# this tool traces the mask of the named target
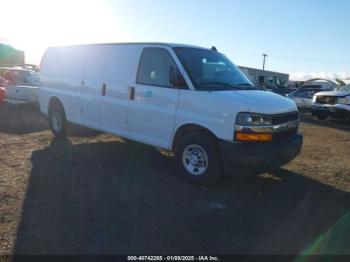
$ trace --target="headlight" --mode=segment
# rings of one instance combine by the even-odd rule
[[[239,113],[237,116],[236,123],[237,125],[246,126],[267,126],[272,125],[272,120],[271,116],[267,115],[260,114],[254,113]]]
[[[314,103],[316,103],[317,97],[318,96],[314,95],[312,101]]]
[[[338,98],[337,101],[338,104],[350,104],[350,96],[349,96],[342,98]]]

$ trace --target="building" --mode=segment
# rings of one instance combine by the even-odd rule
[[[24,52],[16,49],[8,45],[0,44],[0,66],[6,66],[23,65],[25,61],[24,54]]]
[[[289,79],[289,74],[280,73],[276,72],[258,69],[240,66],[239,67],[243,73],[247,76],[254,85],[259,85],[267,87],[286,87],[288,83]]]

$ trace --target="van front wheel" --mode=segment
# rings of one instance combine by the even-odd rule
[[[62,138],[66,136],[66,131],[67,123],[65,114],[64,110],[61,105],[57,104],[55,104],[50,108],[49,113],[49,120],[50,128],[53,134],[57,137],[58,137]]]
[[[201,184],[208,184],[213,183],[218,180],[221,174],[221,164],[219,152],[216,140],[212,136],[199,132],[194,132],[186,135],[181,138],[176,148],[175,153],[176,161],[182,175],[183,175],[188,179],[193,182]]]

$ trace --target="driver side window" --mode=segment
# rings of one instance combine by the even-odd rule
[[[170,81],[170,77],[169,76],[171,67],[176,68],[177,67],[171,56],[168,51],[162,48],[145,48],[142,53],[139,65],[137,76],[137,83],[141,84],[164,87],[175,87]]]

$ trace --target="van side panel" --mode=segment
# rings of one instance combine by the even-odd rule
[[[100,111],[100,106],[101,92],[103,84],[102,79],[104,70],[106,66],[106,62],[108,55],[108,46],[104,45],[84,46],[85,52],[83,67],[83,76],[82,78],[83,84],[80,90],[81,110],[83,121],[84,126],[96,129],[101,130]]]
[[[53,48],[49,48],[44,55],[41,65],[40,98],[39,100],[41,111],[47,115],[49,110],[48,106],[51,98],[56,97],[61,101],[64,107],[67,119],[71,122],[83,125],[89,127],[123,136],[128,137],[127,118],[129,99],[129,88],[131,78],[137,65],[137,55],[140,49],[139,45],[93,45]],[[105,92],[102,96],[102,87],[105,86]]]
[[[49,48],[44,55],[41,67],[41,78],[39,83],[40,91],[39,100],[41,111],[47,114],[49,109],[48,107],[50,99],[53,97],[57,97],[62,103],[64,107],[67,119],[72,122],[79,124],[82,124],[80,100],[80,94],[82,71],[82,63],[84,55],[84,49],[77,47],[65,47],[61,48]]]
[[[102,128],[105,132],[115,133],[116,134],[127,137],[128,135],[127,117],[129,101],[129,91],[130,81],[137,63],[137,55],[139,47],[135,45],[108,45],[107,48],[108,57],[106,59],[106,64],[103,75],[103,82],[105,85],[105,96],[101,96],[100,101],[100,112]]]

